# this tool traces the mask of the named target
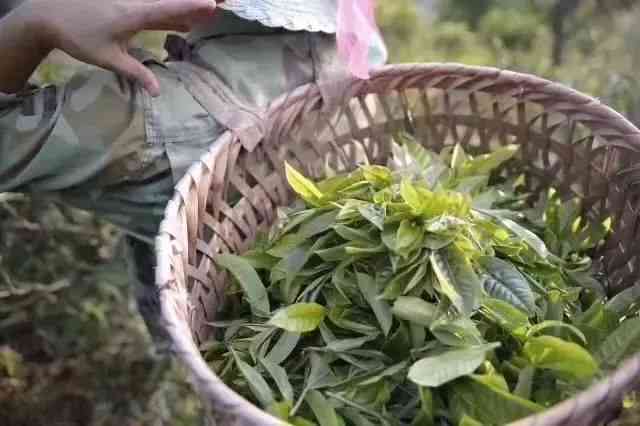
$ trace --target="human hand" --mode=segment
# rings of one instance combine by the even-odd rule
[[[216,7],[215,0],[106,0],[98,1],[76,0],[31,0],[22,6],[27,9],[27,15],[32,22],[36,22],[40,43],[48,49],[59,49],[81,61],[114,71],[132,79],[139,81],[148,92],[154,96],[159,95],[159,83],[151,71],[128,54],[129,42],[136,33],[145,30],[171,31],[186,32],[192,27],[212,16]]]

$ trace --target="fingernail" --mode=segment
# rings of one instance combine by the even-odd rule
[[[160,89],[156,83],[152,83],[147,86],[147,90],[152,97],[158,97],[160,94]]]

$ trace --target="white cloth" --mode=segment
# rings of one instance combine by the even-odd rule
[[[252,21],[257,21],[266,26],[273,27],[281,27],[293,31],[301,31],[335,33],[337,29],[337,0],[225,0],[219,7],[230,11],[244,19]]]

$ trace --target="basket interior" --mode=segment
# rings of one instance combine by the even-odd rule
[[[581,199],[585,215],[592,220],[613,219],[614,231],[604,246],[594,254],[608,278],[609,291],[615,292],[632,284],[639,277],[640,259],[640,228],[638,199],[640,184],[640,154],[623,141],[617,143],[602,132],[594,132],[592,118],[579,116],[573,107],[548,109],[545,104],[510,95],[503,96],[480,91],[431,87],[411,87],[406,89],[355,96],[337,111],[329,113],[320,108],[320,101],[302,95],[298,102],[283,103],[283,108],[275,110],[267,136],[249,151],[238,140],[230,140],[218,149],[197,197],[198,217],[186,224],[198,244],[187,244],[185,279],[191,307],[188,320],[197,343],[209,339],[210,328],[205,322],[214,320],[224,302],[225,273],[216,269],[213,257],[220,252],[242,253],[253,245],[259,232],[266,231],[276,218],[276,208],[290,204],[293,199],[284,175],[284,161],[288,162],[308,176],[322,179],[327,165],[337,171],[347,171],[366,161],[372,164],[386,164],[391,154],[391,141],[400,132],[412,132],[420,143],[435,151],[459,143],[472,152],[486,152],[498,146],[515,143],[521,145],[517,160],[511,163],[506,173],[524,173],[527,187],[536,193],[553,186],[566,199],[577,197]]]

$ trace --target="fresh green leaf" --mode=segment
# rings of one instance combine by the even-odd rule
[[[370,336],[365,336],[356,338],[338,339],[332,340],[328,342],[326,348],[333,352],[344,352],[362,347],[365,344],[373,340],[378,336],[372,335]]]
[[[385,336],[388,335],[393,323],[393,319],[390,307],[387,302],[378,298],[378,290],[375,280],[371,276],[361,273],[356,273],[358,285],[360,290],[372,309]]]
[[[285,163],[285,171],[288,182],[292,189],[304,200],[311,205],[318,206],[323,196],[322,192],[317,187],[315,184],[306,178],[299,172],[287,163]]]
[[[379,230],[383,230],[384,228],[385,213],[382,208],[373,204],[367,204],[358,208],[358,210],[361,216],[376,226]]]
[[[375,165],[371,166],[365,166],[361,167],[362,172],[365,179],[372,185],[377,188],[383,188],[388,186],[392,184],[392,174],[390,170],[386,167],[378,166]]]
[[[527,366],[521,370],[518,376],[518,381],[515,388],[513,393],[517,396],[528,400],[531,399],[534,378],[535,372],[535,368],[531,366]]]
[[[307,241],[307,237],[299,233],[293,234],[288,234],[278,239],[276,243],[272,246],[271,246],[267,252],[270,256],[278,258],[283,258],[289,256],[291,251]]]
[[[502,217],[492,212],[483,209],[480,213],[493,219],[506,228],[518,238],[525,242],[541,259],[545,260],[549,259],[551,255],[543,240],[534,233],[510,219]]]
[[[358,318],[357,312],[351,309],[344,307],[337,306],[331,309],[330,309],[328,317],[335,325],[346,330],[350,330],[365,335],[373,335],[379,333],[378,327],[362,322],[356,321],[355,318],[367,320],[363,318]]]
[[[247,384],[256,398],[262,406],[267,407],[274,403],[274,396],[272,391],[268,384],[261,374],[256,369],[240,359],[238,355],[233,350],[233,354],[237,366],[244,377]]]
[[[630,312],[633,307],[637,309],[640,305],[640,284],[636,284],[620,292],[606,303],[605,309],[621,317]]]
[[[430,328],[431,333],[442,343],[449,346],[462,347],[466,347],[474,345],[481,345],[485,342],[475,323],[471,319],[463,317],[455,317],[445,316],[437,319],[433,322]]]
[[[271,376],[275,382],[281,394],[285,401],[293,401],[294,397],[294,391],[292,386],[289,380],[288,375],[285,369],[279,365],[276,364],[267,359],[262,358],[260,362]]]
[[[407,178],[401,182],[400,193],[405,203],[410,206],[414,213],[414,214],[418,215],[422,212],[423,206],[424,201],[425,203],[425,197],[421,196],[420,192],[418,190]]]
[[[266,411],[273,416],[277,418],[286,422],[290,421],[289,414],[292,408],[292,401],[277,401],[272,404],[266,408]]]
[[[468,261],[457,249],[450,247],[442,252],[432,252],[430,259],[431,265],[435,273],[439,283],[439,289],[463,315],[471,315],[479,304],[481,292],[481,282]]]
[[[278,310],[270,320],[269,324],[279,327],[293,333],[304,333],[312,331],[316,329],[326,316],[326,310],[323,306],[316,303],[298,303],[279,310]]]
[[[404,134],[402,138],[403,144],[406,148],[409,154],[413,160],[420,168],[424,169],[428,169],[432,164],[433,158],[432,154],[428,151],[412,137],[406,134]]]
[[[538,334],[547,329],[552,328],[556,330],[560,328],[566,329],[581,340],[584,345],[587,345],[588,341],[583,332],[576,327],[570,324],[560,321],[543,321],[542,323],[532,326],[527,332],[527,338]]]
[[[546,408],[535,403],[511,394],[503,389],[492,386],[472,376],[471,378],[466,378],[454,383],[450,390],[451,396],[450,404],[453,412],[458,414],[461,419],[465,414],[472,417],[483,424],[490,425],[502,425],[509,424],[517,420],[542,412]]]
[[[541,337],[530,338],[524,345],[523,352],[528,360],[534,367],[551,370],[565,377],[576,380],[583,380],[590,379],[598,372],[598,364],[587,350],[577,344],[563,340],[553,336],[539,336]]]
[[[349,227],[341,224],[337,224],[332,227],[336,233],[346,241],[357,241],[367,243],[375,243],[374,238],[371,233],[365,230]]]
[[[470,224],[467,221],[454,216],[449,216],[445,215],[443,216],[439,216],[426,222],[424,228],[427,232],[439,234],[446,233],[450,232],[463,227],[469,227]]]
[[[331,405],[321,392],[312,390],[307,393],[305,400],[313,412],[320,426],[340,426],[335,408]]]
[[[451,350],[435,356],[426,357],[413,364],[409,370],[408,377],[411,381],[420,386],[430,387],[435,388],[461,377],[469,375],[476,371],[485,360],[487,353],[497,348],[500,344],[495,343],[486,345],[470,347],[465,349],[461,349]]]
[[[421,299],[423,298],[402,296],[397,298],[393,305],[392,312],[397,318],[427,327],[431,325],[436,315],[436,306]]]
[[[338,213],[337,210],[332,210],[325,213],[318,215],[302,224],[298,230],[297,235],[305,240],[307,240],[330,229],[335,222]]]
[[[484,289],[490,297],[502,300],[509,303],[532,316],[536,311],[535,297],[526,278],[519,272],[517,268],[510,263],[494,257],[481,257],[480,262],[485,269],[488,275],[484,280]]]
[[[596,355],[598,360],[604,364],[611,367],[616,367],[626,358],[640,351],[640,318],[636,317],[623,321],[605,340],[598,349]]]
[[[266,358],[271,362],[278,365],[285,361],[289,357],[296,347],[300,339],[301,335],[298,333],[293,333],[288,331],[284,331],[276,343],[268,354]]]
[[[485,426],[481,422],[465,414],[460,421],[459,426]]]
[[[401,362],[387,368],[380,372],[359,383],[358,386],[368,386],[377,383],[382,380],[388,377],[394,376],[404,371],[407,366],[407,362]]]
[[[482,304],[482,311],[490,320],[509,332],[518,335],[523,335],[530,326],[529,318],[526,314],[509,303],[499,299],[485,299]]]
[[[242,288],[254,312],[261,314],[270,314],[270,304],[266,289],[260,278],[249,262],[238,256],[227,254],[216,256],[215,261],[219,266],[228,270],[235,278]]]
[[[328,386],[335,382],[336,378],[327,361],[324,357],[312,352],[309,356],[309,367],[302,391],[296,403],[291,412],[291,415],[295,415],[302,403],[305,399],[308,392],[312,390],[320,389]]]
[[[424,232],[421,228],[411,221],[407,220],[403,220],[400,225],[397,232],[395,251],[402,255],[408,256],[409,252],[419,244],[422,240]]]
[[[461,167],[461,176],[469,176],[489,174],[499,167],[507,161],[513,158],[519,149],[519,145],[514,144],[505,146],[490,153],[481,155],[472,159],[464,161]]]
[[[246,260],[254,269],[259,270],[259,269],[268,270],[272,269],[276,264],[278,262],[278,258],[270,255],[265,252],[261,251],[250,251],[243,254],[242,258]]]

